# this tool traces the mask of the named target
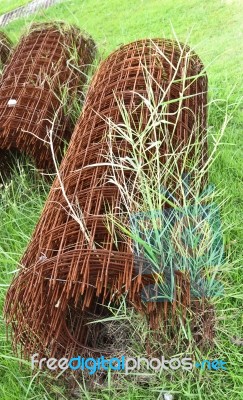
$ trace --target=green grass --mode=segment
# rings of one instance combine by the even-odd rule
[[[4,4],[0,4],[0,15],[4,14],[15,9],[24,5],[25,5],[31,1],[29,0],[4,0]],[[3,3],[2,1],[1,3]]]
[[[189,43],[194,46],[207,67],[209,79],[210,98],[222,100],[212,106],[209,118],[210,129],[216,129],[222,124],[227,104],[231,104],[242,96],[243,60],[243,34],[242,29],[243,7],[241,0],[216,0],[212,1],[188,0],[152,0],[148,1],[136,0],[132,1],[124,0],[69,0],[62,4],[56,5],[31,17],[14,21],[5,28],[6,33],[16,42],[30,21],[42,21],[60,19],[76,24],[90,33],[98,44],[102,58],[106,56],[121,44],[144,37],[173,37],[172,25],[180,41],[185,40],[190,32]],[[228,373],[213,372],[177,373],[169,375],[132,376],[115,379],[111,376],[101,390],[95,391],[79,380],[83,399],[158,399],[163,390],[174,392],[177,400],[194,399],[218,399],[239,400],[243,399],[242,349],[231,342],[232,336],[243,337],[242,307],[243,303],[243,276],[242,272],[243,236],[242,219],[243,211],[242,108],[242,102],[228,126],[211,174],[211,180],[218,189],[226,189],[229,199],[225,205],[222,215],[222,224],[227,228],[226,245],[231,254],[232,260],[236,260],[234,268],[228,269],[221,275],[225,288],[225,296],[217,301],[217,332],[215,349],[211,351],[211,358],[216,356],[228,362]],[[3,306],[6,287],[12,278],[12,273],[17,267],[17,263],[26,247],[42,209],[47,191],[47,186],[26,171],[15,174],[12,184],[5,190],[1,189],[0,212],[1,227],[0,234],[0,301]],[[57,399],[72,398],[68,389],[64,390],[61,378],[56,382],[52,376],[45,376],[32,382],[28,365],[21,369],[17,360],[12,359],[13,355],[9,344],[6,340],[3,319],[1,319],[0,344],[0,400],[39,399]],[[144,352],[143,340],[137,344],[137,355]],[[0,4],[0,13],[5,11]]]

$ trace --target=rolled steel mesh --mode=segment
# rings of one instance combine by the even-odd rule
[[[0,90],[0,142],[1,158],[6,158],[6,151],[14,149],[31,157],[37,167],[46,171],[52,171],[54,167],[53,156],[49,142],[51,134],[56,159],[60,162],[64,142],[69,140],[73,129],[72,122],[69,116],[71,104],[76,95],[82,96],[87,76],[88,69],[94,58],[95,52],[95,45],[92,39],[75,27],[69,27],[62,23],[45,24],[34,24],[27,35],[22,38],[2,76]]]
[[[15,345],[20,344],[25,356],[34,353],[59,356],[67,355],[101,352],[98,341],[99,327],[93,324],[95,333],[91,333],[90,328],[86,323],[105,315],[107,301],[118,301],[121,294],[127,293],[127,299],[139,310],[144,310],[149,316],[151,326],[155,326],[162,312],[167,312],[168,305],[147,304],[144,309],[140,294],[146,282],[151,282],[151,277],[146,278],[137,274],[134,267],[134,255],[131,250],[132,242],[119,237],[115,244],[113,234],[107,229],[105,216],[108,205],[111,210],[122,206],[118,188],[108,180],[111,167],[106,165],[90,166],[96,163],[105,163],[108,150],[106,138],[108,117],[117,124],[124,122],[116,99],[121,99],[132,117],[135,125],[140,118],[146,124],[149,117],[149,109],[139,107],[140,101],[139,95],[146,96],[146,79],[143,67],[160,85],[153,85],[155,101],[160,102],[161,92],[167,88],[172,76],[174,66],[179,65],[175,80],[168,95],[168,99],[178,99],[182,90],[180,78],[184,67],[190,83],[186,97],[183,101],[184,107],[176,127],[173,140],[178,146],[182,143],[186,144],[192,133],[196,118],[201,134],[205,135],[206,120],[207,80],[205,75],[199,75],[203,68],[200,59],[192,52],[188,65],[181,55],[188,52],[188,48],[179,45],[173,41],[158,39],[152,41],[142,40],[124,46],[110,55],[101,65],[93,79],[87,95],[82,115],[77,124],[66,155],[59,171],[62,187],[58,178],[55,179],[41,217],[28,247],[21,261],[23,268],[13,282],[8,292],[5,309],[6,315],[13,328],[13,341]],[[185,306],[189,303],[190,282],[178,272],[176,278],[179,286],[184,288],[184,299],[177,301]],[[113,149],[119,148],[126,157],[129,146],[127,142],[116,140],[113,144]],[[178,100],[169,106],[169,118],[173,118],[178,106]],[[202,152],[202,161],[206,156],[206,147]],[[108,349],[102,349],[103,355]]]

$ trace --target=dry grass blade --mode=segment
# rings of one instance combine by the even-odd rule
[[[12,44],[10,40],[4,32],[0,32],[0,69],[5,65],[11,53],[11,50]]]

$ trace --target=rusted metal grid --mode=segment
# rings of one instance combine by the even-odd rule
[[[22,38],[2,76],[0,91],[0,145],[1,155],[6,157],[6,150],[15,149],[31,157],[37,167],[46,171],[52,171],[54,167],[50,143],[50,129],[52,134],[53,147],[57,160],[60,161],[64,140],[69,140],[73,129],[72,121],[69,117],[70,107],[76,95],[81,100],[88,69],[94,58],[95,52],[95,45],[92,39],[75,27],[70,27],[62,23],[33,24],[29,33]]]
[[[134,94],[146,95],[144,65],[154,79],[160,84],[153,87],[156,101],[161,98],[161,90],[166,88],[171,78],[171,66],[180,63],[177,76],[179,78],[185,62],[180,53],[189,51],[185,46],[182,51],[174,41],[157,39],[152,42],[148,40],[142,40],[127,45],[112,53],[101,65],[93,79],[87,95],[82,115],[77,124],[66,155],[59,170],[63,188],[61,188],[59,180],[55,179],[41,217],[28,247],[21,262],[23,268],[13,282],[7,294],[5,310],[8,321],[12,325],[14,346],[20,344],[25,356],[35,353],[58,356],[101,352],[107,354],[107,349],[100,349],[98,342],[99,326],[95,324],[93,332],[86,323],[106,314],[106,305],[108,301],[117,302],[121,294],[127,292],[127,299],[138,309],[147,313],[153,328],[164,313],[161,303],[143,305],[140,294],[146,279],[136,274],[134,267],[134,255],[131,250],[132,243],[120,237],[118,243],[114,243],[113,236],[107,229],[105,215],[108,204],[111,211],[122,204],[117,187],[107,181],[110,171],[110,166],[96,166],[83,168],[92,164],[105,162],[108,149],[106,139],[108,117],[116,123],[123,123],[123,118],[117,104],[117,98],[124,100],[127,109],[135,122],[138,112],[146,124],[150,113],[144,108],[136,108],[140,101],[139,96]],[[191,134],[195,121],[192,114],[198,119],[202,135],[205,135],[206,117],[207,78],[203,74],[195,80],[195,76],[201,72],[203,67],[198,57],[193,54],[187,67],[188,80],[192,76],[188,91],[188,96],[183,100],[185,107],[175,132],[175,140],[177,144],[186,143]],[[179,285],[184,288],[184,306],[188,303],[189,282],[178,273],[177,280]],[[178,99],[182,84],[177,81],[172,87],[169,95],[170,99]],[[118,141],[113,143],[113,149],[117,146],[123,149],[125,157],[129,145]],[[170,119],[178,106],[178,101],[170,105]],[[72,215],[80,216],[86,229]],[[162,57],[158,52],[156,46],[166,56]]]
[[[10,55],[11,51],[12,44],[10,40],[5,33],[0,31],[0,71],[3,66],[4,66],[8,59]]]

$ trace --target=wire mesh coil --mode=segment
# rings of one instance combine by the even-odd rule
[[[152,278],[139,275],[134,269],[134,255],[131,250],[132,242],[119,237],[116,243],[111,232],[107,228],[105,215],[108,207],[112,210],[122,206],[117,186],[108,181],[111,166],[91,166],[96,163],[105,163],[108,150],[105,138],[107,131],[107,118],[112,119],[116,124],[124,122],[116,99],[121,99],[136,125],[138,120],[145,124],[149,117],[149,109],[139,107],[141,95],[146,96],[146,79],[143,67],[160,85],[153,85],[154,100],[160,102],[161,92],[167,87],[172,76],[173,67],[179,63],[175,81],[172,85],[168,98],[178,100],[181,89],[180,78],[184,67],[191,82],[188,86],[188,95],[184,100],[183,112],[176,126],[174,141],[179,145],[186,142],[192,133],[196,118],[203,136],[206,132],[207,77],[202,72],[203,66],[199,58],[193,53],[187,65],[185,59],[180,55],[188,53],[188,48],[170,40],[157,39],[137,41],[122,47],[110,55],[100,66],[91,83],[82,114],[77,124],[59,172],[62,183],[62,188],[58,178],[55,179],[41,217],[28,247],[21,261],[23,268],[13,282],[8,292],[4,311],[13,328],[13,345],[21,344],[22,352],[27,356],[37,351],[41,354],[57,356],[101,352],[98,343],[99,327],[95,324],[95,335],[91,334],[89,327],[86,323],[105,315],[106,305],[110,300],[116,302],[123,293],[127,293],[127,298],[138,310],[145,311],[150,319],[151,326],[155,326],[159,318],[159,313],[167,313],[168,305],[142,304],[141,290]],[[177,293],[178,303],[185,307],[190,301],[190,282],[178,272],[176,278],[179,286],[184,288],[184,298]],[[114,149],[119,148],[126,157],[129,146],[126,142],[117,140],[112,143]],[[174,118],[173,113],[178,108],[178,102],[171,102],[169,118]],[[202,159],[206,158],[206,147],[202,152]],[[103,349],[102,354],[107,353],[107,349]]]
[[[58,161],[60,161],[64,142],[69,140],[73,129],[72,122],[69,116],[70,106],[76,95],[82,96],[87,76],[87,71],[95,56],[95,45],[92,39],[75,27],[68,27],[61,23],[33,24],[28,34],[23,37],[14,52],[9,63],[5,69],[1,80],[0,97],[0,147],[3,155],[5,150],[15,149],[31,157],[34,161],[37,167],[46,171],[53,170],[53,159],[49,143],[51,131],[55,154]]]

